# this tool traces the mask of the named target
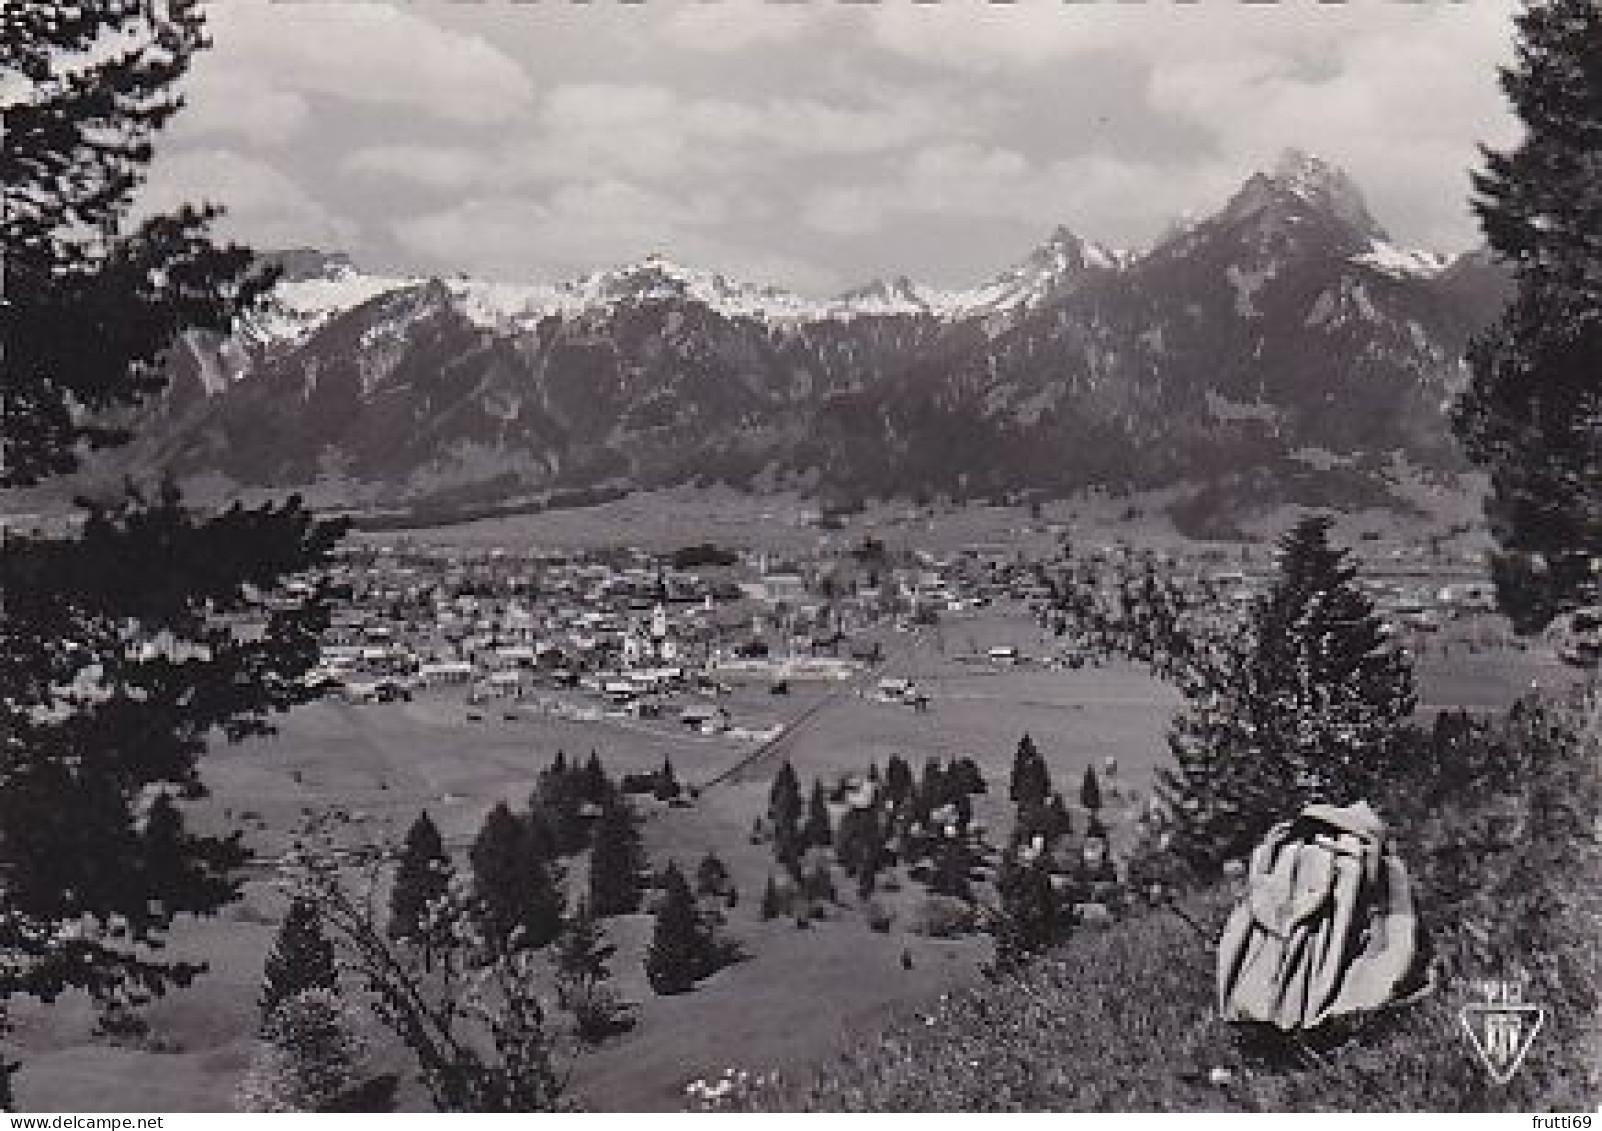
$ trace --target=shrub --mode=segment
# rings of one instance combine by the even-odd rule
[[[952,938],[971,933],[976,924],[976,912],[972,905],[959,898],[937,894],[931,894],[922,899],[917,906],[910,927],[912,933],[933,938]]]

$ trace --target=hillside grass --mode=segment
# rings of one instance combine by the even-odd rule
[[[1430,937],[1436,989],[1422,1001],[1370,1018],[1336,1043],[1264,1042],[1218,1020],[1215,1000],[1214,945],[1235,895],[1223,885],[1195,892],[1171,908],[1153,908],[1102,929],[1084,929],[1015,979],[954,993],[850,1049],[807,1081],[766,1080],[732,1094],[731,1104],[756,1110],[849,1111],[1233,1110],[1591,1111],[1602,1098],[1602,1030],[1598,1024],[1602,937],[1602,703],[1593,687],[1588,704],[1525,703],[1495,723],[1437,727],[1387,804]],[[1493,1083],[1469,1046],[1459,1015],[1478,978],[1523,978],[1526,1001],[1545,1006],[1545,1022],[1519,1072],[1506,1087]]]

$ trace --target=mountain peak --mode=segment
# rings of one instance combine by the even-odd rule
[[[1226,219],[1256,219],[1271,222],[1276,228],[1309,215],[1333,221],[1364,240],[1386,240],[1386,234],[1370,214],[1360,189],[1344,170],[1329,161],[1295,148],[1288,148],[1281,153],[1269,171],[1257,173],[1250,177],[1225,208],[1223,215]]]
[[[1232,211],[1239,202],[1255,211],[1268,206],[1277,213],[1303,213],[1307,211],[1331,219],[1368,240],[1385,240],[1387,235],[1370,213],[1362,191],[1342,167],[1314,154],[1291,147],[1281,152],[1271,169],[1250,178],[1229,205]]]

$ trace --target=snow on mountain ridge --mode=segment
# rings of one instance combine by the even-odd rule
[[[1383,240],[1373,240],[1367,250],[1351,257],[1351,262],[1393,277],[1435,278],[1448,270],[1455,261],[1455,257],[1420,249],[1404,248]]]

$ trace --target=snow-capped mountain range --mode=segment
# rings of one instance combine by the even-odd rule
[[[904,315],[926,315],[951,321],[1013,314],[1036,306],[1088,271],[1119,269],[1132,256],[1082,241],[1065,228],[1059,228],[1021,263],[974,288],[955,290],[924,285],[902,276],[879,279],[830,298],[807,297],[789,290],[734,280],[721,273],[678,263],[660,253],[652,253],[637,262],[590,273],[557,284],[518,284],[457,275],[439,280],[473,323],[492,330],[527,329],[550,317],[573,318],[625,304],[676,299],[694,301],[727,318],[750,319],[776,325]],[[319,328],[330,319],[384,294],[427,284],[430,277],[372,274],[356,267],[347,257],[299,254],[302,273],[291,272],[278,284],[267,312],[254,320],[251,330],[262,344],[296,341]]]
[[[750,284],[657,256],[561,282],[520,284],[456,278],[393,277],[363,271],[341,256],[305,250],[276,256],[284,273],[271,302],[225,341],[192,339],[174,362],[176,380],[142,458],[184,473],[219,471],[239,482],[282,486],[340,482],[362,497],[525,494],[604,483],[623,487],[705,478],[861,493],[936,489],[967,493],[1105,483],[1150,484],[1261,476],[1294,484],[1315,451],[1319,467],[1358,468],[1395,451],[1423,460],[1452,459],[1442,409],[1462,376],[1462,348],[1498,308],[1505,281],[1483,254],[1449,257],[1394,246],[1347,175],[1320,159],[1296,152],[1248,179],[1219,212],[1177,227],[1144,252],[1110,251],[1061,227],[1022,261],[968,290],[941,289],[893,275],[828,299]]]

